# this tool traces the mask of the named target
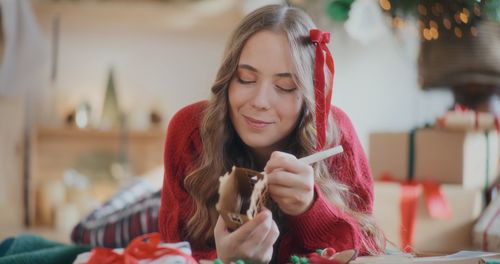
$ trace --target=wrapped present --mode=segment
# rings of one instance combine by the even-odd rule
[[[458,185],[452,185],[446,184],[436,189],[436,185],[425,182],[418,184],[414,182],[405,184],[393,182],[375,182],[374,214],[380,227],[388,240],[406,251],[431,254],[457,252],[455,251],[472,248],[472,239],[471,235],[473,224],[479,215],[483,206],[482,193],[480,189],[465,189]],[[449,210],[446,206],[444,202],[448,204]]]
[[[351,264],[420,264],[469,264],[496,264],[500,256],[500,254],[491,252],[471,251],[464,250],[449,255],[416,257],[416,256],[409,254],[380,255],[376,256],[362,256],[353,261],[349,262]]]
[[[490,203],[482,215],[478,220],[474,227],[473,232],[473,239],[474,245],[483,250],[495,252],[500,252],[500,196],[497,196],[495,200]]]
[[[104,263],[115,264],[136,263],[140,264],[155,263],[176,263],[197,264],[197,262],[191,255],[191,250],[188,242],[184,242],[169,244],[160,242],[160,233],[151,233],[136,238],[124,249],[113,249],[97,247],[88,252],[78,255],[73,264],[97,264]]]
[[[499,146],[498,134],[494,131],[448,131],[431,128],[425,128],[399,133],[374,133],[370,135],[369,159],[373,174],[375,179],[379,179],[382,174],[389,173],[399,180],[413,179],[417,180],[430,179],[441,183],[458,184],[466,188],[485,187],[495,180],[498,174]]]
[[[459,184],[466,188],[487,187],[498,175],[499,145],[498,135],[496,131],[479,132],[477,131],[446,131],[435,129],[424,129],[417,131],[415,137],[415,161],[414,180],[430,179],[442,183]]]
[[[437,127],[445,129],[466,131],[475,130],[499,130],[499,119],[493,113],[487,112],[479,112],[468,109],[460,105],[456,105],[453,111],[449,111],[444,114],[436,119],[436,123]]]
[[[403,132],[381,132],[379,133],[371,133],[369,137],[369,161],[372,171],[372,173],[375,179],[379,179],[381,175],[389,173],[398,180],[406,180],[410,173],[411,161],[415,160],[410,158],[411,133]]]

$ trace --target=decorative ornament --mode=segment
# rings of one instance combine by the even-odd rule
[[[411,0],[407,1],[393,0],[379,0],[380,7],[392,16],[394,27],[399,27],[409,15],[417,18],[420,30],[421,38],[426,41],[432,41],[444,36],[451,36],[460,39],[466,36],[476,37],[478,34],[478,24],[483,21],[493,21],[500,22],[500,0],[459,0],[455,1],[441,0]]]
[[[326,12],[329,18],[335,21],[343,22],[347,20],[349,15],[349,11],[354,0],[338,0],[334,1],[331,1],[328,5],[326,9]]]

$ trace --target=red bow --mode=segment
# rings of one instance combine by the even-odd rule
[[[313,84],[314,82],[315,104],[316,119],[317,141],[316,149],[320,150],[325,146],[326,140],[326,131],[332,94],[334,70],[334,62],[331,54],[327,46],[330,40],[330,32],[323,32],[317,29],[310,29],[310,39],[316,46]],[[326,63],[328,70],[328,85],[326,88],[326,97],[325,94],[325,78],[324,73],[325,55],[326,57]]]
[[[98,247],[93,249],[91,253],[91,256],[87,263],[92,264],[106,263],[115,264],[137,264],[141,260],[149,259],[152,260],[168,255],[178,255],[184,257],[187,263],[196,264],[196,260],[191,256],[176,248],[160,247],[160,233],[151,233],[134,238],[121,255],[115,252],[111,249]]]
[[[424,180],[419,182],[413,181],[400,181],[396,180],[389,173],[385,173],[380,176],[380,181],[391,182],[399,182],[401,186],[400,208],[401,218],[400,233],[401,249],[404,251],[410,251],[414,240],[414,231],[417,209],[417,202],[422,188],[427,209],[431,217],[435,219],[448,219],[452,217],[452,212],[447,200],[441,192],[439,184],[430,180]]]
[[[465,106],[461,104],[455,104],[454,109],[457,112],[466,112],[471,111],[470,109]],[[474,128],[477,129],[479,128],[479,112],[475,111],[474,112],[475,115]],[[497,126],[496,124],[498,123],[495,123],[496,127]]]
[[[460,104],[455,104],[454,109],[455,112],[460,112],[464,113],[466,112],[473,111],[475,115],[474,126],[475,129],[479,129],[479,112],[475,110],[470,109],[464,105]],[[500,133],[500,121],[498,116],[495,116],[494,119],[494,125],[496,130]],[[444,124],[446,117],[446,113],[443,118],[437,121],[440,122],[444,127],[443,122]]]

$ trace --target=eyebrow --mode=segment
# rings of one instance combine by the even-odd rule
[[[238,68],[246,69],[256,73],[259,73],[259,71],[255,68],[250,65],[246,64],[240,64],[239,63]],[[273,75],[280,77],[285,77],[292,78],[292,74],[287,72],[283,73],[278,73]]]

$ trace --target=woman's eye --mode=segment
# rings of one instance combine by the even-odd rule
[[[237,77],[237,81],[242,84],[250,84],[255,83],[255,81],[247,80],[243,79],[239,77]]]
[[[280,86],[276,86],[280,92],[286,93],[290,93],[294,92],[297,88],[284,88]]]

